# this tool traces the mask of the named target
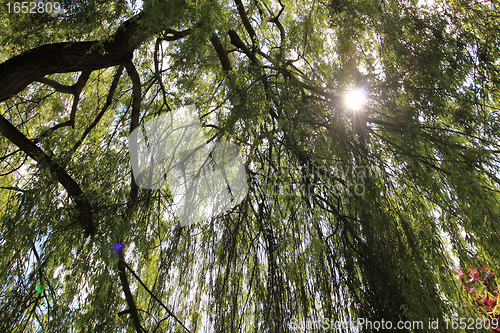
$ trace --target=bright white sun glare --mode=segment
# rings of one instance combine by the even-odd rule
[[[363,105],[366,101],[367,97],[365,92],[363,90],[359,89],[353,89],[346,94],[345,98],[347,105],[350,109],[357,110],[359,110]]]

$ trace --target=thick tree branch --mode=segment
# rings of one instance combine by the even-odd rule
[[[255,54],[251,52],[251,51],[245,44],[241,39],[235,30],[230,29],[228,32],[229,37],[230,35],[231,42],[232,44],[243,51],[254,64],[258,64],[259,62]]]
[[[142,96],[141,95],[141,84],[139,75],[132,61],[126,61],[125,67],[133,85],[132,96],[133,94],[132,110],[130,128],[130,133],[138,126],[139,122],[140,108]]]
[[[278,14],[274,17],[270,19],[269,18],[269,22],[274,23],[277,27],[280,32],[280,37],[281,43],[280,47],[282,45],[285,39],[285,30],[283,26],[279,20],[279,18],[285,8],[281,0],[279,0],[279,2],[281,6],[281,8]]]
[[[125,65],[126,70],[132,82],[133,86],[132,94],[133,94],[132,110],[130,128],[130,133],[139,126],[139,122],[141,99],[141,84],[139,75],[132,61],[130,59]],[[136,204],[138,195],[138,187],[133,177],[133,174],[131,174],[131,182],[130,199],[127,205],[128,207],[128,215],[131,216],[132,211]]]
[[[117,313],[117,314],[119,317],[125,315],[125,314],[129,314],[130,312],[130,310],[126,309],[128,310],[124,310]]]
[[[6,119],[0,114],[0,133],[17,146],[29,156],[40,164],[47,167],[56,175],[57,179],[66,190],[75,203],[79,213],[79,220],[87,235],[93,235],[95,232],[95,227],[91,215],[91,207],[83,192],[79,186],[68,174],[65,170],[56,163],[40,148],[30,140]]]
[[[169,41],[173,41],[184,38],[192,33],[192,29],[189,28],[182,31],[177,31],[172,29],[168,29],[164,30],[163,37],[160,39],[162,40]]]
[[[74,128],[76,113],[76,111],[80,97],[81,92],[83,88],[87,82],[90,76],[91,72],[90,70],[86,70],[81,73],[81,74],[77,82],[74,86],[74,98],[72,106],[72,108],[70,116],[70,122],[72,127]]]
[[[218,56],[220,63],[221,63],[224,70],[227,71],[231,70],[231,66],[230,61],[227,55],[227,53],[217,34],[214,33],[210,39],[211,42]]]
[[[256,47],[257,39],[255,31],[250,23],[244,7],[241,0],[235,0],[239,14],[242,20],[243,24],[251,39],[252,43],[252,51],[255,51]]]
[[[139,14],[126,21],[118,30],[111,40],[100,44],[96,41],[70,43],[69,42],[49,44],[41,46],[14,57],[0,64],[0,102],[4,101],[18,93],[31,83],[49,74],[83,71],[90,71],[117,65],[132,57],[132,53],[147,37],[147,32],[139,26],[139,22],[142,15]]]

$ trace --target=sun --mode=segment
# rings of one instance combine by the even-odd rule
[[[345,100],[348,107],[353,110],[359,110],[365,103],[367,99],[367,96],[365,92],[361,89],[354,89],[350,91],[345,95]]]

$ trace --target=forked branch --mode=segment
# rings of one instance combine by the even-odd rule
[[[231,43],[245,53],[250,60],[251,60],[253,64],[258,64],[259,62],[255,54],[251,52],[251,51],[245,44],[241,39],[238,34],[235,30],[230,29],[229,31],[228,29],[228,34],[230,37]]]
[[[74,94],[75,86],[75,85],[70,86],[64,85],[52,79],[43,77],[36,80],[36,81],[44,84],[49,86],[53,88],[58,92],[69,94]]]
[[[46,78],[42,78],[37,80],[38,82],[45,83],[53,88],[57,91],[64,93],[69,93],[74,95],[71,113],[70,114],[70,119],[62,123],[53,126],[49,129],[42,132],[37,138],[33,140],[37,144],[42,138],[46,137],[58,129],[64,127],[71,126],[73,129],[75,124],[77,106],[79,101],[81,92],[89,78],[91,71],[83,71],[80,76],[78,80],[74,85],[70,86],[63,85],[51,79]]]
[[[163,302],[158,298],[154,294],[143,282],[135,272],[124,262],[125,267],[129,270],[132,274],[145,289],[150,295],[153,299],[157,301],[167,312],[167,313],[175,319],[186,331],[186,332],[191,333],[189,330],[183,323],[173,312],[169,310]]]
[[[100,112],[94,120],[90,125],[90,126],[86,128],[82,136],[75,144],[72,149],[71,154],[73,154],[79,147],[82,144],[86,137],[99,122],[102,117],[109,107],[111,106],[114,94],[118,85],[119,80],[122,74],[125,65],[120,65],[118,68],[116,73],[114,77],[110,88],[108,94],[105,105],[102,108]]]
[[[0,64],[0,102],[5,101],[20,92],[33,82],[51,74],[84,71],[90,71],[115,66],[132,57],[133,51],[138,48],[150,33],[141,27],[139,21],[143,15],[139,14],[126,21],[117,31],[111,40],[103,43],[96,41],[54,43],[41,46],[14,57]],[[51,83],[61,90],[67,91],[67,88]],[[46,83],[50,81],[41,79]]]
[[[245,9],[241,0],[235,0],[236,6],[237,6],[238,12],[242,20],[243,24],[251,39],[252,43],[252,51],[255,51],[257,47],[257,40],[256,33],[252,26],[246,13]]]

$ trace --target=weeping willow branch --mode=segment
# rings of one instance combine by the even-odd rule
[[[224,47],[217,34],[214,33],[210,39],[211,43],[213,46],[218,56],[220,63],[221,63],[224,70],[227,71],[231,70],[231,66],[229,58],[228,59],[227,53]]]
[[[49,74],[83,71],[90,71],[118,65],[131,58],[134,50],[140,46],[150,33],[140,26],[139,21],[143,14],[138,14],[125,22],[117,31],[111,40],[103,43],[98,41],[70,42],[47,44],[18,55],[0,64],[0,102],[4,101],[17,94],[33,82]],[[59,89],[68,90],[58,85]],[[42,79],[46,83],[50,82]]]
[[[125,266],[132,274],[145,289],[150,295],[153,299],[157,301],[166,311],[169,315],[173,317],[186,331],[186,332],[191,333],[189,330],[183,323],[174,313],[170,311],[162,301],[156,297],[152,291],[147,287],[137,275],[124,261],[123,263]]]
[[[126,264],[124,261],[123,252],[119,250],[118,254],[119,256],[118,267],[120,279],[122,286],[126,299],[128,307],[128,310],[123,311],[118,314],[122,315],[126,313],[130,314],[134,324],[137,333],[147,332],[141,325],[139,317],[137,308],[131,292],[125,270]]]
[[[29,139],[0,114],[0,133],[17,146],[25,153],[41,165],[49,168],[56,176],[60,184],[64,187],[75,203],[79,214],[79,220],[87,235],[93,235],[95,232],[95,228],[91,213],[91,207],[81,188],[71,176],[59,165],[53,161],[49,155],[48,155],[32,141]]]
[[[238,12],[242,20],[243,24],[251,39],[252,43],[252,50],[254,51],[256,48],[256,44],[257,40],[256,33],[251,24],[247,15],[244,7],[241,0],[235,0],[236,5],[238,10]]]
[[[91,71],[83,71],[78,80],[74,85],[70,86],[65,86],[53,80],[47,78],[43,78],[36,80],[42,83],[46,83],[54,88],[57,92],[67,93],[66,89],[71,89],[70,93],[74,95],[72,107],[69,120],[62,123],[60,123],[41,133],[37,138],[33,140],[37,144],[42,138],[46,137],[58,129],[65,127],[70,126],[74,129],[76,114],[77,107],[80,97],[81,92],[86,83],[90,77]]]
[[[54,80],[47,78],[43,77],[43,78],[38,79],[35,81],[42,83],[51,87],[56,91],[62,93],[70,94],[74,94],[75,86],[75,85],[70,86],[64,85]]]
[[[98,123],[106,111],[111,105],[113,98],[115,92],[120,78],[124,69],[124,65],[120,65],[118,68],[111,85],[108,94],[105,105],[102,108],[100,112],[89,127],[86,128],[82,136],[75,144],[72,149],[71,153],[75,152],[85,139],[86,137]]]
[[[133,86],[132,94],[133,96],[132,109],[130,125],[130,133],[139,126],[139,122],[141,99],[141,83],[139,75],[132,61],[128,61],[125,65],[126,70],[132,82]],[[138,187],[133,177],[133,174],[131,174],[131,182],[130,199],[128,205],[128,215],[130,216],[137,202],[138,192]]]

